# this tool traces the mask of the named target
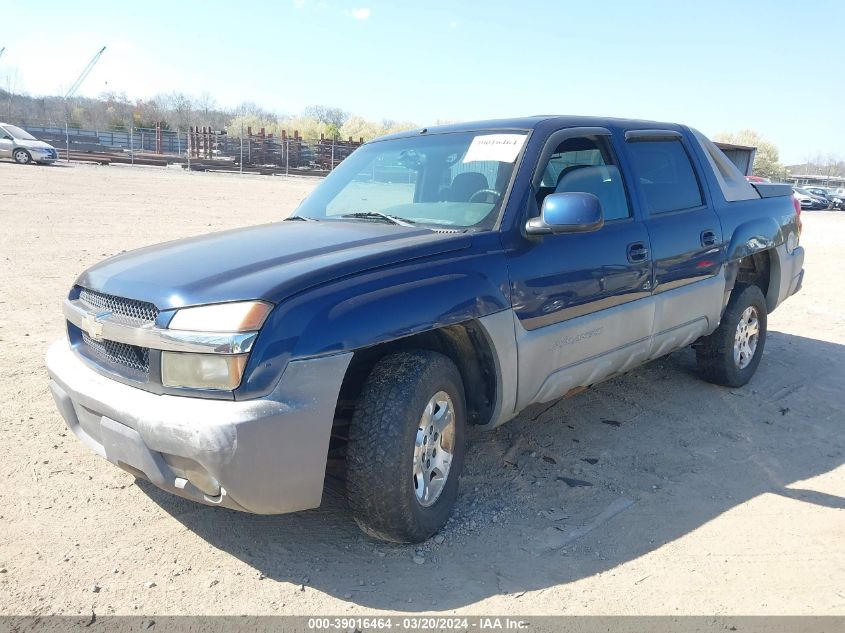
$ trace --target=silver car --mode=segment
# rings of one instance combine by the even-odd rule
[[[58,153],[56,149],[47,143],[39,140],[24,130],[16,126],[0,122],[0,159],[11,159],[20,164],[27,164],[33,162],[44,164],[54,163],[58,158]]]

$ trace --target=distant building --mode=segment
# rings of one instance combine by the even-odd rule
[[[845,187],[845,177],[839,176],[834,176],[818,174],[791,174],[786,180],[791,183],[800,186],[811,185],[833,187]]]

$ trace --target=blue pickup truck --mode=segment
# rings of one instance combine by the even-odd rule
[[[328,464],[341,463],[354,520],[372,537],[398,542],[417,542],[432,536],[448,518],[457,494],[470,424],[493,429],[532,405],[564,397],[685,346],[694,346],[702,378],[721,385],[739,387],[753,376],[764,350],[767,315],[802,286],[804,252],[799,243],[801,221],[788,185],[750,184],[722,152],[699,132],[681,125],[605,118],[541,116],[415,130],[368,142],[340,164],[285,221],[147,247],[107,259],[81,274],[63,304],[68,336],[50,346],[46,361],[52,394],[68,426],[93,451],[139,478],[190,500],[253,513],[277,514],[319,506]]]

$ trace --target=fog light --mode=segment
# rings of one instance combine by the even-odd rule
[[[163,386],[208,389],[233,390],[239,386],[247,360],[248,354],[234,355],[202,354],[163,351],[161,355],[161,364],[162,382]]]

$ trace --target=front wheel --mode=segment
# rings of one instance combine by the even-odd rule
[[[701,339],[696,346],[696,354],[698,367],[705,380],[724,386],[738,387],[746,384],[754,374],[759,364],[765,344],[767,329],[767,308],[765,298],[760,288],[754,285],[745,286],[741,285],[735,288],[729,301],[719,326],[712,334]]]
[[[386,356],[377,363],[367,379],[352,419],[347,450],[347,494],[354,518],[363,531],[373,537],[394,542],[420,542],[432,536],[449,519],[457,494],[465,447],[465,396],[460,374],[454,363],[445,355],[426,350],[414,350]]]
[[[16,149],[13,154],[13,158],[16,163],[24,165],[30,163],[32,159],[29,153],[25,150],[21,149]]]

